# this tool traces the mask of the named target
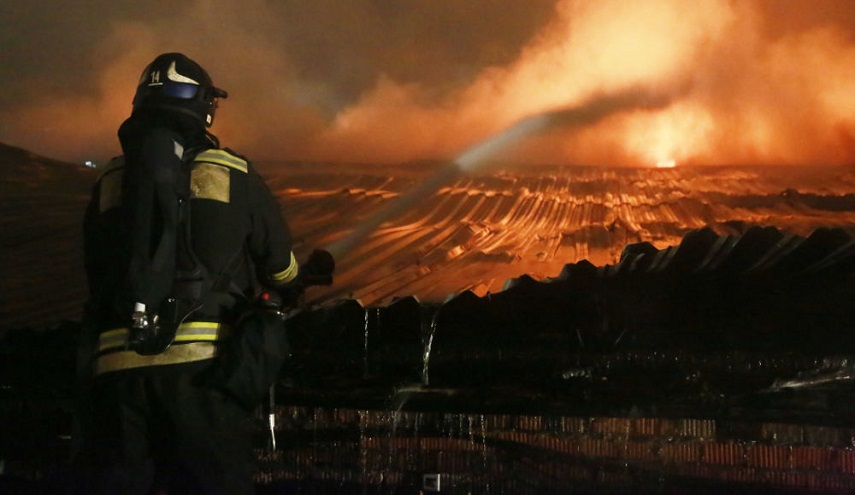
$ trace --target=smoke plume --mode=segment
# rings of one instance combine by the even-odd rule
[[[450,160],[528,116],[582,107],[593,99],[612,102],[607,113],[581,124],[556,126],[520,141],[495,158],[526,163],[570,163],[644,166],[694,164],[855,164],[855,6],[848,0],[729,1],[721,0],[564,0],[440,2],[382,0],[271,2],[260,0],[197,0],[178,7],[169,2],[113,2],[108,6],[89,0],[57,9],[40,0],[0,6],[0,40],[8,50],[0,56],[0,140],[64,159],[105,158],[119,152],[114,131],[129,112],[135,83],[142,68],[161,51],[183,51],[206,67],[218,85],[231,93],[221,104],[213,131],[229,146],[257,160],[288,159],[385,163],[434,158]],[[620,98],[635,91],[663,98],[652,106]]]

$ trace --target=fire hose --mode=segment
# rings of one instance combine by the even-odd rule
[[[264,310],[278,316],[284,324],[289,319],[304,311],[305,307],[300,296],[305,288],[312,286],[327,286],[332,284],[335,265],[334,257],[327,251],[319,249],[312,252],[306,263],[301,265],[299,274],[292,289],[298,295],[285,301],[280,293],[269,290],[262,291],[257,300],[259,306]],[[276,401],[275,382],[269,386],[267,403],[262,405],[267,416],[271,450],[276,450],[277,446],[275,429],[276,425],[275,416]]]

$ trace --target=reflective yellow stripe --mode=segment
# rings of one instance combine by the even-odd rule
[[[119,328],[100,333],[98,351],[100,352],[113,347],[123,347],[127,342],[129,329],[125,328]]]
[[[220,323],[214,322],[188,322],[179,326],[176,334],[175,341],[208,341],[219,340],[225,337],[229,334],[229,327]]]
[[[299,266],[293,253],[291,251],[289,266],[283,271],[270,275],[271,280],[278,285],[287,283],[293,280],[298,276]]]
[[[176,331],[175,342],[208,341],[215,341],[220,340],[228,336],[230,332],[230,328],[226,325],[216,322],[187,322],[180,325]],[[129,328],[118,328],[100,333],[99,340],[98,351],[102,352],[110,349],[124,347],[127,343],[129,332]]]
[[[246,173],[248,169],[248,166],[246,161],[229,153],[224,150],[219,150],[214,149],[210,150],[207,150],[197,155],[194,160],[196,162],[206,162],[221,165]]]
[[[95,362],[95,375],[116,371],[143,367],[167,365],[194,362],[214,358],[218,353],[217,346],[211,342],[195,342],[181,345],[173,345],[160,354],[152,355],[141,355],[133,351],[121,351],[105,354],[98,357]]]

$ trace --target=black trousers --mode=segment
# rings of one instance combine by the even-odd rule
[[[173,370],[155,375],[147,375],[131,371],[108,374],[98,378],[93,391],[91,436],[88,445],[91,460],[92,492],[99,494],[144,494],[155,493],[184,494],[218,494],[241,495],[254,493],[252,478],[255,460],[252,445],[253,420],[250,412],[216,389],[198,384],[195,372]]]

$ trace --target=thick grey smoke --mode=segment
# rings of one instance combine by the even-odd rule
[[[187,2],[104,0],[69,2],[11,0],[0,4],[0,140],[64,159],[105,158],[117,152],[115,130],[126,115],[139,72],[158,52],[181,51],[200,61],[232,96],[221,105],[214,131],[230,146],[256,159],[293,158],[347,161],[398,162],[421,158],[452,158],[528,115],[581,105],[594,95],[616,94],[628,87],[656,89],[691,79],[691,90],[653,112],[617,111],[590,125],[520,143],[516,154],[521,161],[649,165],[657,163],[852,163],[855,159],[855,38],[855,4],[848,0],[698,0],[689,8],[684,0],[474,0],[465,2],[425,0],[326,0],[269,2],[264,0],[192,0]]]
[[[300,157],[313,137],[328,127],[339,112],[353,104],[382,77],[426,86],[438,101],[444,94],[470,82],[485,66],[509,64],[552,16],[554,0],[501,0],[462,2],[367,0],[328,0],[268,2],[263,0],[117,1],[89,0],[70,2],[12,0],[0,3],[0,90],[0,141],[12,142],[66,158],[83,156],[89,151],[103,154],[114,148],[115,129],[129,111],[135,84],[143,67],[161,51],[183,51],[204,65],[219,85],[229,90],[232,96],[222,104],[215,130],[252,154]]]

